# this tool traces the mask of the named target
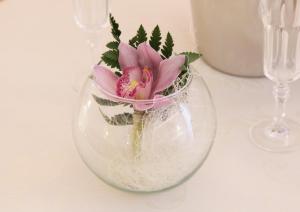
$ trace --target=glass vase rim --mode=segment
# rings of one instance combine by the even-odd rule
[[[116,102],[129,103],[134,104],[138,103],[149,104],[160,102],[163,102],[175,98],[184,92],[190,85],[192,81],[193,77],[193,72],[191,67],[190,64],[187,68],[188,77],[187,82],[184,86],[174,92],[169,95],[165,96],[161,96],[154,99],[155,98],[149,99],[130,99],[118,96],[107,91],[100,86],[96,83],[94,81],[94,85],[95,83],[97,89],[99,90],[113,101]]]

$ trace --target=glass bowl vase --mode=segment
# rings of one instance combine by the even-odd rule
[[[201,166],[207,157],[215,138],[216,126],[215,109],[208,89],[204,81],[195,70],[191,68],[186,85],[171,95],[152,100],[130,100],[108,94],[97,86],[92,78],[87,79],[81,91],[79,104],[73,122],[73,134],[77,148],[84,162],[100,179],[109,184],[122,190],[145,193],[165,190],[177,186],[193,175]],[[143,104],[154,105],[145,111],[134,111],[134,104]]]

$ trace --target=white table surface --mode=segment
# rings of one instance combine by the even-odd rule
[[[256,121],[271,115],[273,103],[271,92],[272,83],[265,79],[248,79],[229,76],[215,71],[201,61],[196,63],[196,67],[200,70],[212,93],[217,110],[218,120],[218,132],[214,146],[205,164],[187,183],[169,192],[153,195],[139,195],[122,192],[108,186],[91,173],[81,160],[73,143],[71,129],[72,112],[77,95],[72,89],[75,73],[88,68],[89,60],[88,49],[85,44],[83,35],[73,23],[71,1],[29,0],[1,0],[0,5],[0,172],[0,211],[7,212],[17,211],[44,212],[153,212],[157,211],[192,212],[300,212],[300,152],[285,154],[272,154],[260,150],[251,143],[248,134],[249,129]],[[173,33],[178,51],[195,48],[190,28],[191,22],[190,8],[187,0],[153,0],[149,1],[141,0],[115,1],[111,4],[111,10],[128,34],[134,32],[140,22],[145,23],[147,29],[151,29],[156,23],[160,23],[162,29],[167,29]],[[292,85],[292,96],[289,103],[289,115],[300,122],[300,81]]]

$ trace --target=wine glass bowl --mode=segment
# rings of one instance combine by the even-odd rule
[[[297,121],[286,119],[286,104],[290,94],[289,82],[290,83],[297,80],[300,78],[300,0],[260,0],[260,13],[264,28],[264,72],[266,77],[275,82],[273,93],[276,103],[275,114],[272,120],[263,121],[259,123],[251,129],[251,136],[254,143],[261,148],[268,151],[279,152],[291,151],[300,147],[300,126]]]
[[[108,0],[73,0],[74,12],[74,18],[77,25],[82,29],[88,32],[93,32],[101,30],[105,24],[107,20],[108,14]]]
[[[300,2],[296,0],[261,0],[260,5],[260,12],[264,28],[264,71],[266,76],[273,81],[279,83],[290,83],[300,78],[300,43],[299,39],[300,25]]]
[[[101,30],[105,28],[107,22],[109,9],[108,10],[109,4],[108,0],[73,0],[74,18],[75,22],[80,29],[85,33],[87,38],[86,40],[90,50],[90,69],[86,69],[90,71],[94,65],[98,63],[99,57],[98,50],[100,46],[99,38],[101,33]],[[75,76],[73,86],[74,91],[79,92],[81,86],[85,78],[90,72],[84,71],[78,71]]]

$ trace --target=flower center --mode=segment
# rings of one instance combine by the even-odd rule
[[[149,81],[150,80],[150,76],[152,71],[149,67],[145,66],[143,69],[142,82],[145,83]]]
[[[128,86],[128,90],[132,91],[133,90],[134,90],[139,83],[135,80],[132,80]]]
[[[152,70],[148,67],[146,65],[143,69],[143,72],[148,73]]]

